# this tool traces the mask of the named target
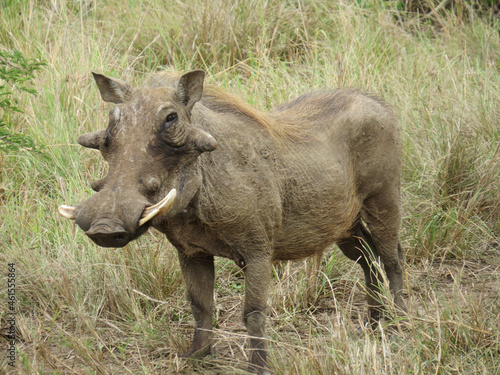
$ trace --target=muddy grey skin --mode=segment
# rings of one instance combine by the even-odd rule
[[[360,264],[365,274],[370,319],[375,322],[380,318],[382,305],[377,296],[382,275],[374,264],[379,261],[385,270],[396,305],[403,309],[403,253],[399,245],[401,148],[398,121],[392,109],[379,99],[359,92],[342,90],[311,92],[268,113],[256,111],[223,91],[210,87],[203,87],[204,72],[194,71],[183,75],[161,74],[154,76],[149,87],[134,90],[126,82],[94,73],[103,100],[117,104],[110,112],[108,129],[83,135],[79,139],[80,145],[99,149],[109,165],[109,174],[91,185],[98,192],[76,207],[61,206],[60,212],[77,223],[94,242],[104,247],[121,247],[144,233],[151,226],[164,233],[176,248],[196,324],[193,341],[184,356],[198,356],[210,353],[212,346],[212,323],[214,272],[214,256],[230,257],[245,272],[244,320],[250,339],[250,369],[257,373],[269,373],[264,335],[266,308],[273,261],[303,258],[321,252],[336,243],[345,255]],[[164,199],[169,194],[175,198]]]

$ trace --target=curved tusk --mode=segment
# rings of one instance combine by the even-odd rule
[[[71,206],[63,205],[62,205],[58,207],[58,209],[59,213],[64,217],[68,219],[74,220],[75,218],[75,214],[76,208]]]
[[[150,220],[155,216],[163,214],[169,210],[173,204],[176,196],[176,189],[172,189],[163,200],[156,204],[152,206],[146,207],[143,212],[138,224],[141,226]]]

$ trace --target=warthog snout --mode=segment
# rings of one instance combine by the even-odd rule
[[[122,211],[114,211],[111,209],[107,212],[103,210],[95,210],[96,202],[96,196],[82,203],[79,208],[65,205],[61,205],[58,209],[61,215],[71,220],[75,220],[77,225],[83,230],[88,237],[98,245],[104,247],[122,247],[145,232],[148,227],[146,224],[156,217],[158,217],[166,213],[174,204],[177,193],[177,189],[172,189],[162,200],[155,204],[140,208],[141,213],[139,217],[134,216],[131,212],[136,211],[132,208],[126,215],[121,205]],[[128,222],[124,222],[119,218],[129,218]],[[107,213],[107,216],[100,216]],[[107,217],[114,217],[114,220]]]

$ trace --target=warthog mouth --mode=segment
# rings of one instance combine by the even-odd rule
[[[143,211],[140,218],[138,223],[138,227],[143,225],[155,217],[160,216],[166,213],[172,206],[175,200],[177,193],[176,189],[172,189],[161,201],[156,204],[151,206],[147,206]],[[66,205],[62,205],[58,207],[59,213],[64,217],[71,220],[75,220],[76,214],[76,207]]]
[[[94,225],[84,233],[90,238],[98,245],[102,247],[122,247],[126,245],[134,237],[124,229],[123,226],[113,223],[101,223]]]

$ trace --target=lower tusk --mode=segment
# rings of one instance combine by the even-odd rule
[[[141,217],[138,224],[141,226],[153,218],[158,215],[162,215],[170,209],[174,202],[176,195],[176,189],[172,189],[163,200],[156,204],[145,208]]]
[[[75,218],[75,214],[76,208],[71,206],[63,205],[62,205],[58,207],[58,209],[59,213],[64,217],[68,219],[74,220]]]

